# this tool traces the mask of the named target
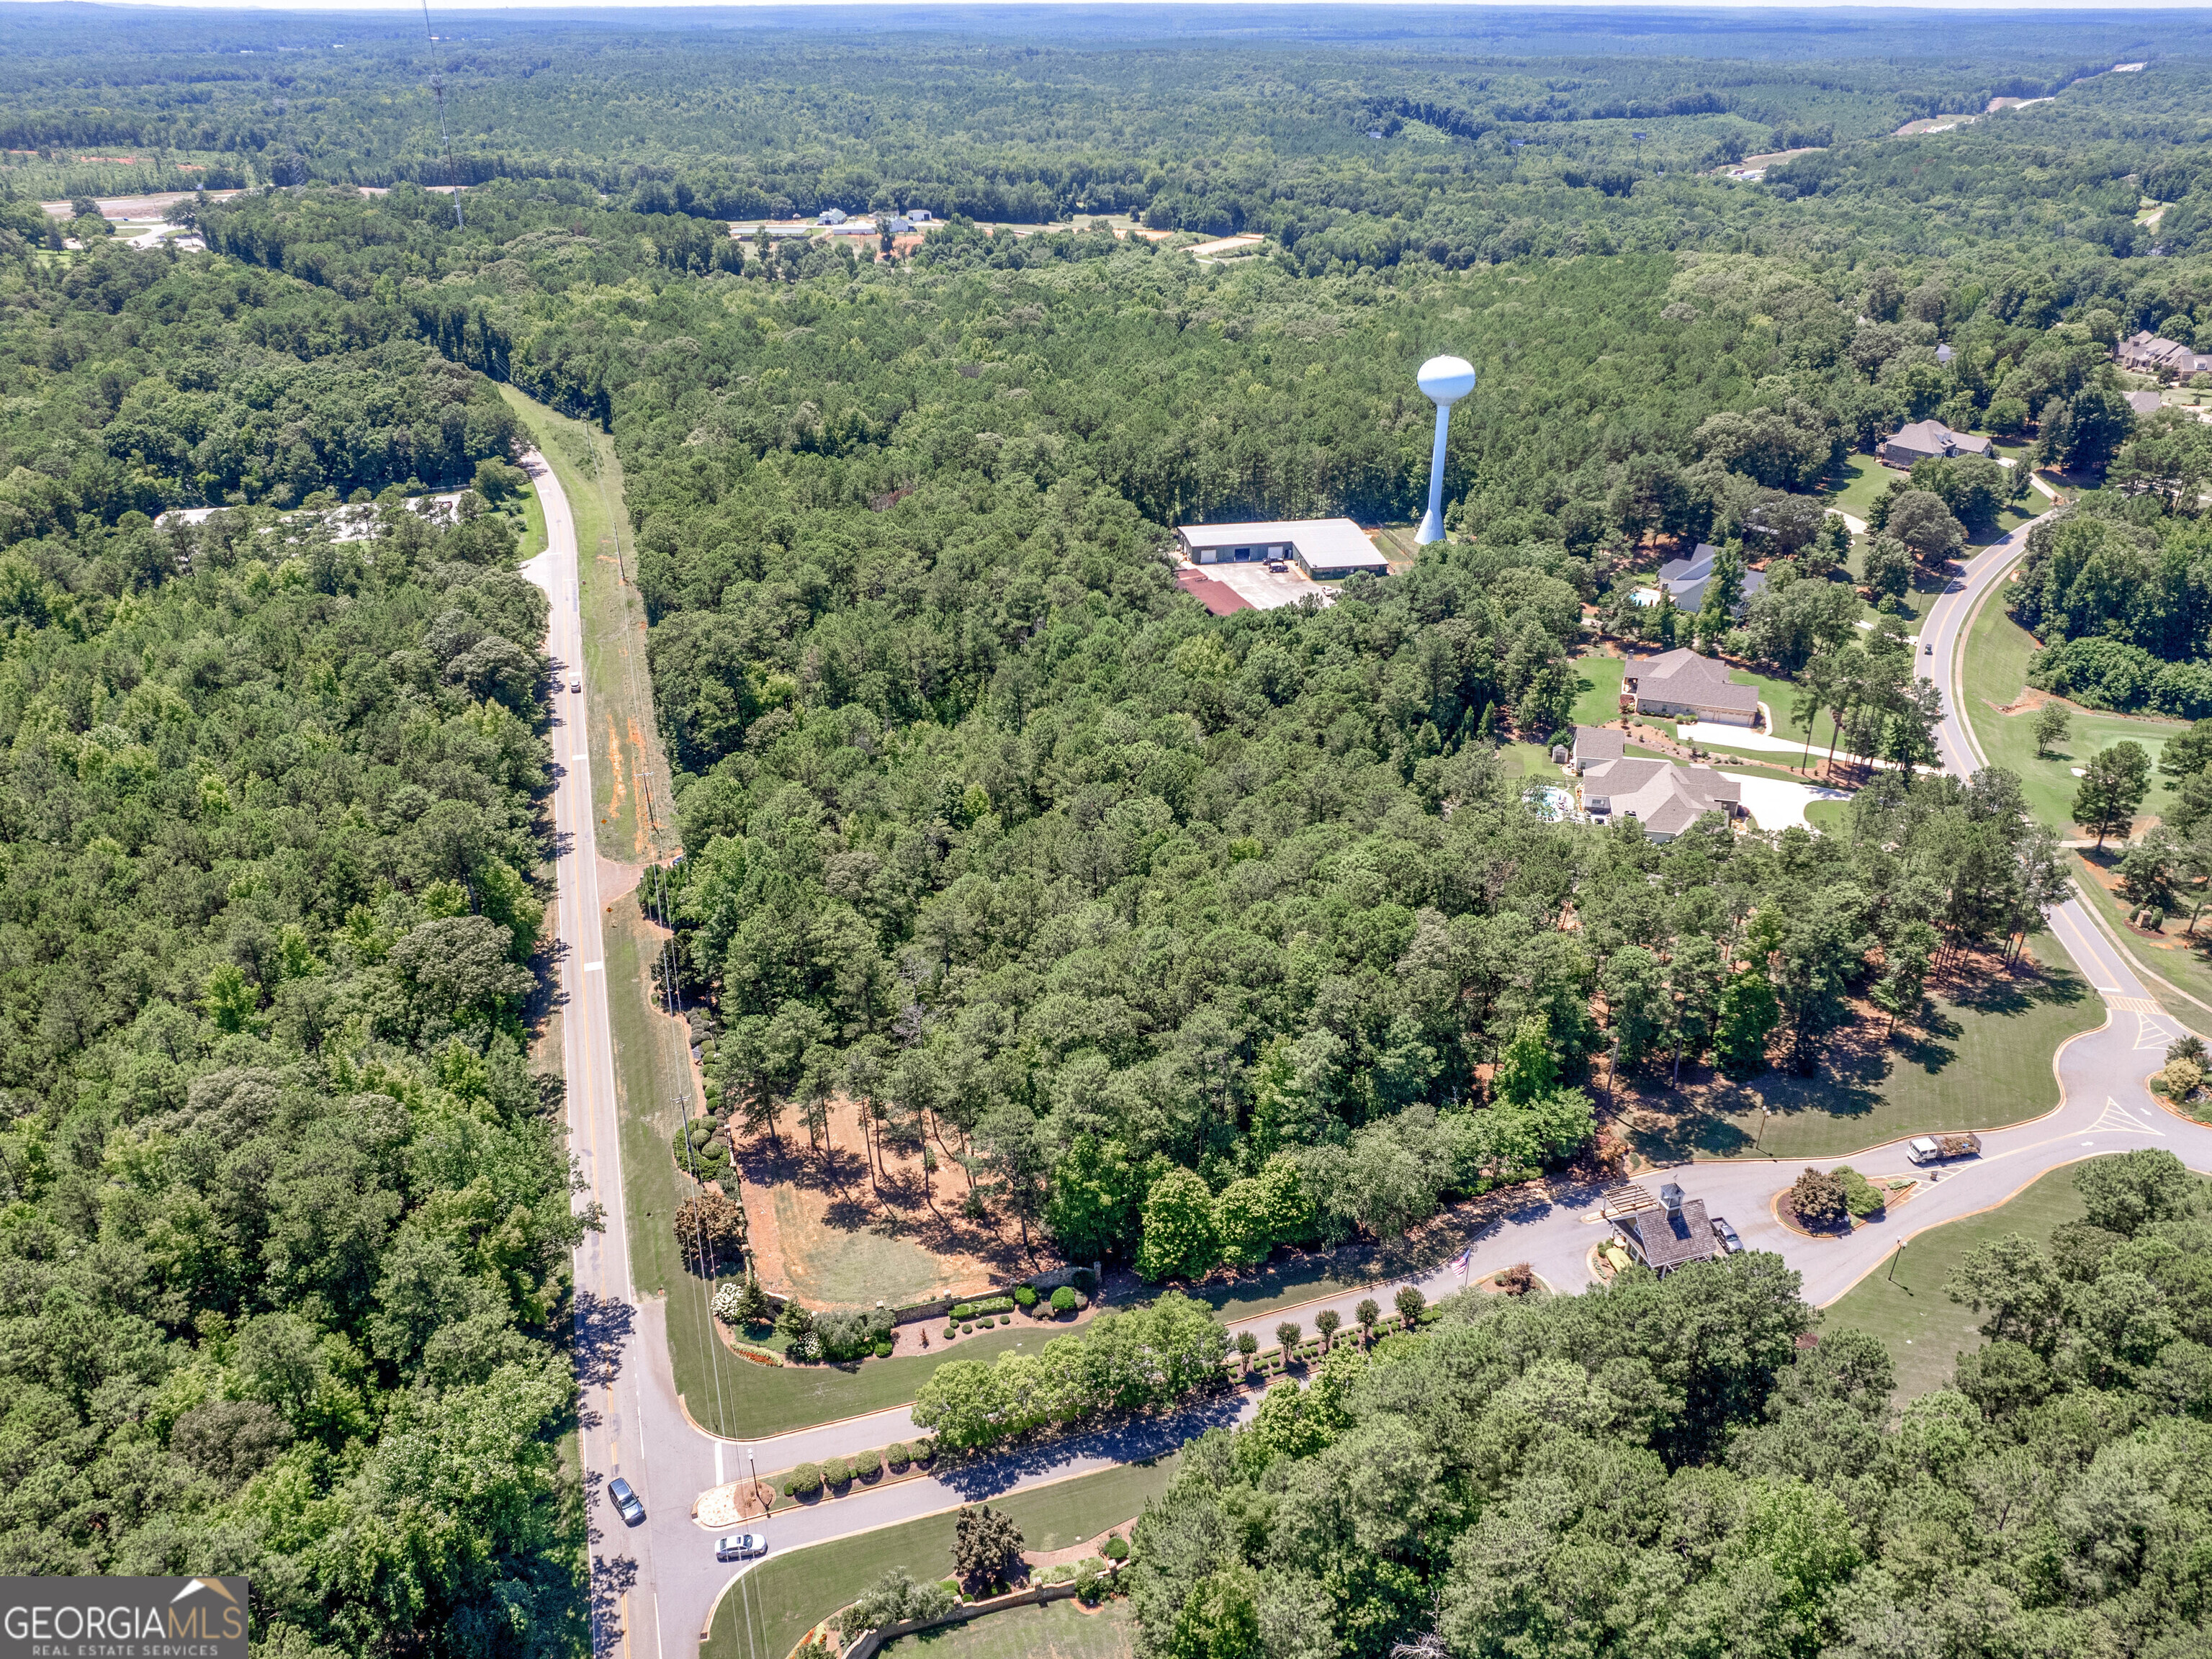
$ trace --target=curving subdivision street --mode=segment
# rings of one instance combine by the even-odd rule
[[[544,506],[550,544],[524,571],[553,601],[548,648],[553,662],[561,1024],[572,1149],[584,1189],[606,1219],[575,1251],[581,1454],[590,1498],[595,1651],[630,1659],[693,1654],[720,1597],[748,1568],[714,1560],[713,1534],[690,1516],[699,1493],[740,1476],[885,1445],[917,1432],[901,1407],[750,1442],[722,1440],[696,1427],[676,1395],[660,1299],[640,1300],[630,1280],[585,709],[586,670],[574,520],[557,479],[537,455],[526,461]],[[1984,1155],[1942,1170],[1888,1218],[1838,1239],[1812,1239],[1782,1224],[1773,1206],[1797,1167],[1758,1159],[1703,1162],[1650,1173],[1646,1184],[1670,1177],[1735,1226],[1747,1248],[1777,1251],[1802,1274],[1806,1299],[1824,1305],[1841,1296],[1915,1233],[2000,1204],[2051,1169],[2102,1153],[2164,1146],[2198,1170],[2212,1170],[2212,1130],[2169,1113],[2145,1086],[2181,1026],[2165,1014],[2075,897],[2053,911],[2051,930],[2106,1003],[2106,1024],[2065,1043],[2054,1060],[2063,1103],[2031,1122],[1983,1133]],[[1249,1417],[1258,1397],[1248,1390],[1157,1421],[1105,1430],[799,1509],[762,1524],[775,1555],[1158,1454],[1211,1427]],[[1527,1261],[1553,1288],[1571,1292],[1589,1283],[1589,1250],[1606,1231],[1595,1189],[1530,1204],[1492,1224],[1466,1260],[1413,1281],[1432,1299],[1510,1263]],[[1961,710],[1955,661],[1976,605],[2025,550],[2026,526],[1970,562],[1923,624],[1922,672],[1939,676],[1948,696],[1939,744],[1946,769],[1962,775],[1981,763]],[[1364,1296],[1390,1296],[1383,1285],[1273,1311],[1247,1325],[1268,1346],[1277,1322],[1296,1317],[1308,1331],[1324,1306],[1346,1318]],[[1850,1164],[1872,1176],[1909,1170],[1903,1139],[1816,1164]],[[645,1522],[626,1526],[605,1494],[607,1481],[625,1477],[645,1502]]]

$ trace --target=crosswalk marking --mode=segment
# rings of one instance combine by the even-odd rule
[[[2113,994],[2106,999],[2109,1006],[2118,1011],[2136,1013],[2142,1016],[2162,1017],[2164,1012],[2154,1000],[2145,998]]]

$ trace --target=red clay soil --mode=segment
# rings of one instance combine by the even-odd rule
[[[986,1209],[981,1219],[962,1213],[969,1183],[955,1159],[960,1149],[957,1130],[945,1129],[949,1143],[937,1146],[939,1166],[925,1185],[920,1159],[882,1148],[874,1175],[864,1150],[859,1106],[842,1098],[833,1101],[825,1147],[814,1148],[792,1114],[785,1115],[780,1144],[764,1133],[738,1143],[736,1159],[753,1255],[763,1286],[779,1294],[799,1293],[812,1306],[823,1300],[788,1282],[787,1245],[797,1245],[796,1257],[803,1260],[842,1237],[867,1233],[900,1239],[936,1258],[947,1288],[977,1289],[1019,1278],[1059,1261],[1033,1227],[1026,1254],[1018,1224]],[[775,1197],[780,1188],[790,1194],[803,1224],[820,1235],[812,1240],[785,1240]]]

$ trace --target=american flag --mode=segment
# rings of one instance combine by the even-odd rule
[[[1468,1272],[1471,1265],[1472,1249],[1471,1245],[1455,1259],[1455,1265],[1464,1276]]]

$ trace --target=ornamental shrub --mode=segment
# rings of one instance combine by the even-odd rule
[[[1006,1326],[1011,1323],[1012,1316],[1008,1314],[1003,1314],[998,1316],[997,1322],[1000,1326]]]
[[[1129,1558],[1130,1547],[1126,1539],[1116,1534],[1108,1539],[1103,1547],[1103,1553],[1109,1561],[1121,1562]]]
[[[894,1351],[894,1345],[889,1340],[880,1340],[873,1351],[875,1358],[881,1359],[891,1358]]]
[[[721,1180],[731,1173],[732,1154],[721,1124],[711,1116],[691,1119],[675,1132],[671,1143],[672,1156],[680,1170],[701,1182]]]
[[[1832,1226],[1842,1224],[1847,1213],[1845,1186],[1836,1176],[1807,1166],[1790,1188],[1790,1203],[1801,1222],[1811,1226]]]
[[[1031,1285],[1023,1285],[1016,1288],[1012,1294],[1016,1304],[1024,1311],[1033,1309],[1038,1301],[1037,1292]]]
[[[917,1464],[926,1464],[933,1460],[935,1447],[934,1438],[925,1437],[912,1443],[914,1460]]]
[[[852,1475],[856,1480],[871,1479],[881,1474],[884,1467],[882,1453],[872,1449],[854,1454],[848,1461]]]
[[[833,1487],[844,1486],[852,1480],[853,1472],[845,1458],[834,1457],[826,1461],[821,1467],[822,1479],[824,1484]]]
[[[823,1483],[823,1469],[814,1463],[804,1463],[787,1472],[780,1481],[780,1490],[786,1495],[803,1498],[811,1496],[819,1490]]]
[[[943,1339],[949,1342],[956,1340],[958,1334],[958,1327],[949,1323],[945,1328],[943,1334]]]
[[[894,1474],[902,1473],[911,1466],[913,1460],[912,1453],[905,1443],[893,1443],[886,1450],[886,1460],[890,1469]]]
[[[891,1330],[890,1315],[886,1309],[824,1310],[815,1317],[814,1332],[825,1358],[834,1361],[854,1359],[874,1352],[878,1344],[888,1341]]]
[[[1051,1306],[1055,1314],[1064,1316],[1076,1311],[1076,1297],[1073,1290],[1066,1286],[1061,1286],[1054,1291],[1051,1300]]]
[[[956,1304],[951,1309],[948,1317],[951,1322],[957,1322],[972,1319],[975,1310],[972,1304],[963,1303]]]
[[[1881,1212],[1886,1203],[1886,1193],[1868,1182],[1865,1177],[1849,1166],[1840,1166],[1833,1173],[1843,1185],[1845,1206],[1852,1216],[1864,1219]]]
[[[964,1322],[959,1327],[962,1334],[972,1334],[974,1328],[973,1324]]]

